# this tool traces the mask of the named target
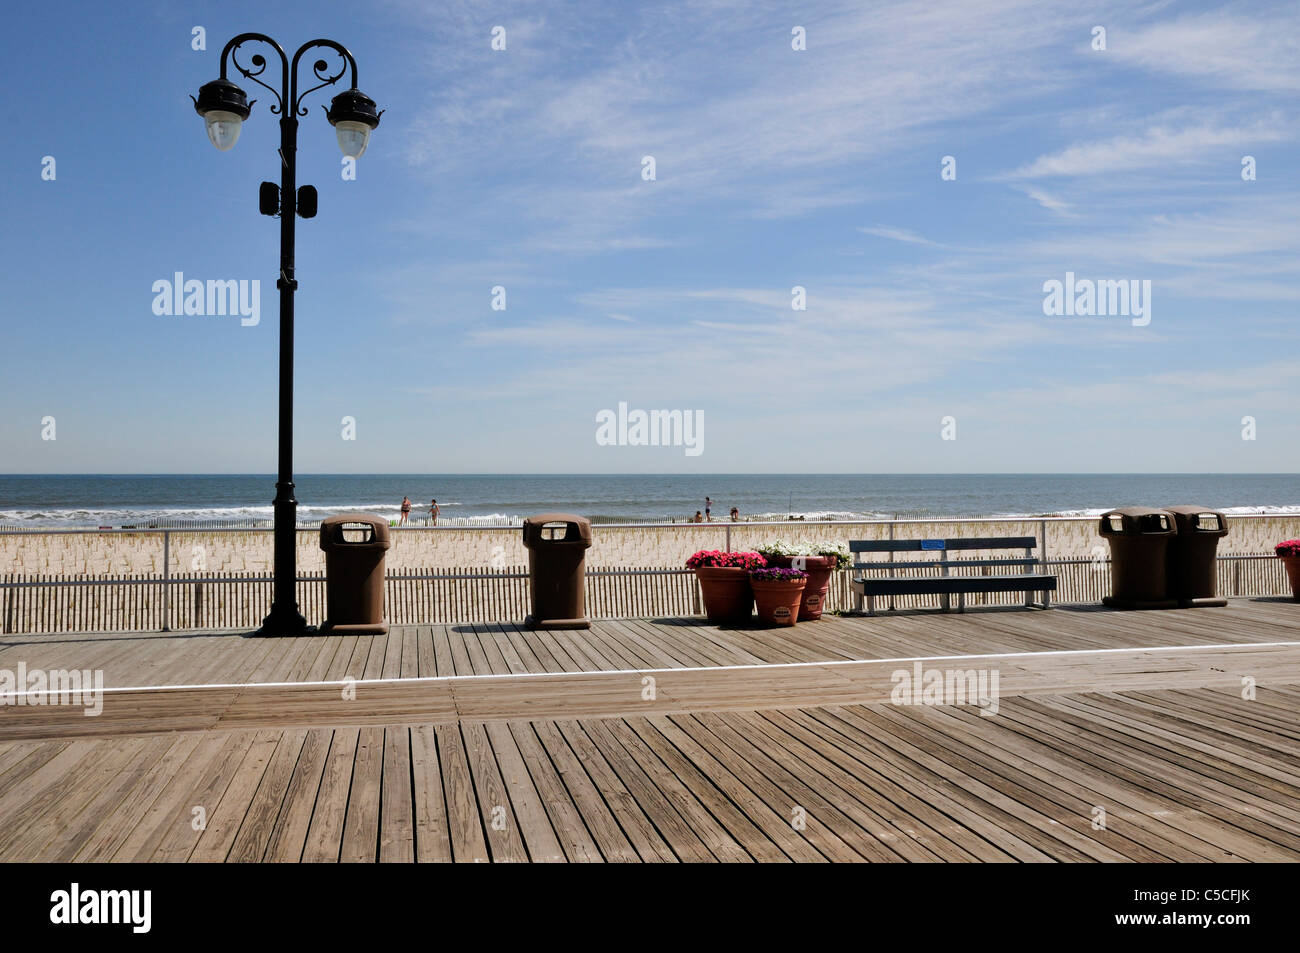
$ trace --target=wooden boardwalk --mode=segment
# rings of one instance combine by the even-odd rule
[[[0,638],[0,667],[100,669],[109,687],[321,681],[348,677],[369,679],[688,668],[1049,651],[1300,641],[1300,613],[1290,599],[1264,597],[1231,601],[1230,607],[1159,613],[1122,613],[1094,607],[1061,607],[1049,611],[991,610],[946,614],[928,611],[871,617],[833,617],[783,630],[709,626],[702,618],[599,620],[588,630],[530,632],[517,622],[473,624],[394,626],[387,636],[310,636],[294,639],[260,639],[235,632],[8,635]]]
[[[1300,691],[1263,688],[1251,703],[1229,692],[1203,690],[1023,697],[1003,701],[997,718],[982,717],[970,708],[858,706],[628,718],[194,733],[51,742],[15,742],[0,746],[0,860],[329,861],[781,861],[862,860],[1109,861],[1300,860]]]
[[[783,630],[719,629],[695,620],[617,620],[583,632],[532,633],[513,625],[396,627],[388,637],[254,640],[230,634],[40,637],[3,643],[0,668],[104,668],[111,690],[97,719],[67,707],[0,707],[0,860],[351,861],[1300,861],[1300,605],[1255,599],[1218,609],[1147,613],[1066,610],[840,619]],[[968,704],[890,705],[891,675],[915,657],[927,668],[995,670],[1002,676],[996,715]]]

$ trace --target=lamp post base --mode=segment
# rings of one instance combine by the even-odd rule
[[[280,604],[273,604],[271,611],[264,619],[261,627],[254,632],[254,636],[289,637],[305,635],[316,631],[314,627],[310,627],[303,616],[298,612],[296,604],[286,610],[281,608]]]

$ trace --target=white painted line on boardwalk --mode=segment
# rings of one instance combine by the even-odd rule
[[[881,659],[853,659],[784,663],[672,668],[656,668],[562,672],[501,673],[431,677],[287,682],[187,684],[152,686],[106,687],[104,693],[199,690],[236,690],[258,688],[306,688],[425,684],[479,680],[530,678],[565,678],[607,675],[630,675],[635,676],[763,669],[786,669],[871,664],[876,665],[985,659],[1031,658],[1053,656],[1182,651],[1237,650],[1247,649],[1300,647],[1300,641],[1164,646],[1120,648],[1034,651],[988,654],[908,657]],[[50,694],[46,691],[14,694]]]

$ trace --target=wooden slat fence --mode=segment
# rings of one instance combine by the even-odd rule
[[[4,634],[107,631],[139,631],[256,627],[270,609],[272,586],[270,577],[210,572],[172,573],[169,583],[160,575],[0,575],[0,626]],[[451,624],[523,619],[529,610],[527,568],[513,567],[391,574],[386,581],[386,617],[391,624]],[[588,614],[593,618],[694,616],[702,611],[698,585],[688,569],[641,568],[588,570],[586,582]],[[1282,563],[1270,554],[1218,558],[1218,592],[1225,596],[1279,596],[1291,594]],[[1046,561],[1044,568],[1060,577],[1054,601],[1061,603],[1096,603],[1110,591],[1109,560],[1076,558]],[[301,574],[296,588],[301,612],[314,623],[326,616],[326,593],[323,573]],[[827,603],[831,611],[849,611],[855,607],[850,585],[853,569],[834,573]],[[968,606],[1018,605],[1024,600],[1017,592],[970,595]],[[896,597],[894,608],[938,607],[939,596]],[[955,559],[948,564],[951,574],[987,574],[991,567],[965,567]],[[926,570],[899,570],[901,574],[925,575]],[[882,599],[878,608],[888,608],[888,600]]]

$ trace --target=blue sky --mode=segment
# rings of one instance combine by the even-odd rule
[[[299,181],[320,188],[320,216],[298,224],[296,469],[301,472],[695,472],[1298,471],[1296,312],[1300,289],[1300,6],[1280,4],[831,3],[399,3],[44,4],[13,9],[2,45],[16,141],[0,158],[5,203],[0,472],[272,472],[275,462],[277,222],[256,214],[257,183],[277,177],[278,129],[265,90],[243,82],[256,104],[232,152],[211,147],[188,96],[215,76],[225,39],[249,29],[269,33],[291,49],[316,36],[342,41],[359,59],[359,87],[387,110],[352,181],[341,180],[341,156],[322,110],[335,90],[313,93],[300,130]],[[261,280],[263,319],[154,315],[152,284],[180,270],[187,278]],[[619,405],[703,412],[704,448],[597,445],[596,414]],[[1151,281],[1151,318],[1045,316],[1043,283],[1078,278]],[[191,50],[192,27],[204,27],[207,50]],[[492,27],[505,27],[506,50],[491,50]],[[806,288],[807,310],[791,309],[793,287]],[[341,439],[343,416],[356,418],[356,440]],[[56,440],[41,440],[43,417],[56,418]],[[493,287],[506,288],[506,310],[491,309]],[[955,157],[956,179],[941,179],[942,157]],[[1256,180],[1242,180],[1242,157],[1255,158]],[[792,28],[805,28],[806,50],[792,50]],[[41,179],[44,156],[55,157],[56,179]],[[1243,417],[1255,418],[1256,440],[1242,440]],[[655,157],[655,180],[643,179],[643,156]],[[954,418],[956,440],[942,439],[944,417]]]

